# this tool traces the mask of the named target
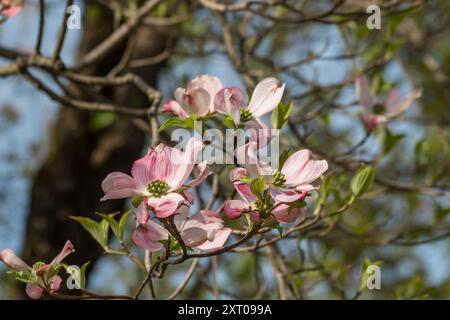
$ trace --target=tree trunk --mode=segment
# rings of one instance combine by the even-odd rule
[[[78,223],[69,219],[71,215],[89,216],[94,219],[94,212],[112,212],[124,209],[124,201],[118,200],[101,203],[100,199],[102,195],[101,182],[109,172],[116,171],[129,172],[133,162],[140,154],[144,147],[144,133],[133,124],[130,118],[118,116],[112,125],[100,130],[92,130],[90,124],[93,114],[65,107],[61,107],[58,118],[51,133],[50,152],[46,160],[36,174],[31,193],[30,208],[27,225],[23,253],[23,257],[27,262],[50,261],[58,253],[66,240],[70,239],[74,244],[76,252],[68,258],[68,263],[79,265],[88,261],[95,262],[101,254],[100,246],[84,231]],[[94,21],[86,23],[79,53],[80,57],[112,32],[113,16],[104,8],[100,8],[101,16]],[[165,38],[163,33],[146,27],[141,27],[135,32],[136,36],[134,51],[135,58],[151,57],[163,51],[165,47]],[[136,107],[148,107],[148,101],[137,92],[130,87],[108,89],[102,93],[115,102],[136,105]],[[123,43],[107,57],[85,72],[97,75],[105,75],[120,60],[127,44]],[[155,86],[158,72],[163,65],[159,64],[139,69],[139,73],[150,85]],[[96,5],[88,1],[89,6]]]

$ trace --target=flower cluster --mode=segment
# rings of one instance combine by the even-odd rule
[[[195,204],[196,198],[190,190],[200,187],[211,174],[219,175],[223,168],[218,172],[203,156],[208,141],[203,141],[187,129],[190,137],[182,149],[162,144],[150,147],[144,156],[134,162],[129,174],[115,171],[107,175],[101,185],[104,192],[102,201],[128,198],[132,201],[136,223],[132,237],[134,244],[148,252],[165,252],[165,259],[180,257],[182,262],[189,256],[188,249],[200,253],[216,254],[227,251],[226,243],[233,233],[246,234],[247,240],[261,228],[270,229],[297,222],[308,210],[308,200],[319,187],[317,182],[329,168],[326,160],[316,160],[311,151],[306,149],[290,152],[288,157],[277,156],[281,163],[276,167],[262,158],[262,150],[267,148],[267,141],[262,144],[261,135],[273,141],[269,127],[261,118],[275,109],[283,119],[288,118],[291,106],[281,103],[285,85],[277,79],[270,77],[259,82],[247,102],[244,92],[238,87],[225,87],[217,77],[202,75],[190,81],[186,88],[177,88],[174,93],[175,98],[162,105],[162,111],[173,115],[182,123],[188,119],[199,120],[204,125],[210,118],[221,117],[226,128],[258,130],[258,137],[251,134],[241,147],[236,141],[232,148],[234,166],[229,172],[229,190],[235,190],[236,197],[226,199],[216,210],[210,210],[216,200],[204,209]],[[54,295],[60,290],[62,279],[58,274],[63,259],[73,251],[73,244],[68,240],[61,252],[50,264],[39,262],[30,267],[9,249],[2,250],[0,258],[12,271],[18,279],[27,283],[26,292],[32,299],[38,299],[46,293]],[[371,95],[367,79],[361,76],[356,81],[356,91],[363,109],[362,118],[370,132],[377,125],[389,122],[407,109],[420,95],[419,90],[400,100],[396,91],[391,89],[383,103]],[[108,228],[110,227],[123,246],[125,255],[132,255],[124,243],[123,232],[128,212],[117,222],[114,218],[115,214],[108,215],[100,214],[104,219],[99,223],[84,217],[75,217],[107,252],[115,252],[108,246]],[[137,260],[137,265],[148,272],[143,263]],[[7,8],[8,1],[2,0],[2,9]],[[361,187],[352,187],[359,194]]]
[[[321,177],[328,168],[328,163],[324,160],[311,160],[311,151],[305,149],[296,152],[287,159],[280,170],[271,170],[267,164],[257,159],[257,143],[251,141],[240,150],[236,152],[245,158],[245,168],[235,168],[230,173],[230,180],[243,200],[229,200],[225,202],[224,211],[228,218],[235,219],[248,212],[254,220],[265,218],[271,215],[280,223],[289,223],[294,221],[304,213],[305,201],[310,192],[319,188],[310,184]],[[260,188],[252,188],[252,183],[261,184]]]
[[[68,240],[59,254],[55,257],[51,263],[37,262],[31,267],[21,259],[10,249],[4,249],[0,254],[0,260],[8,266],[16,276],[16,279],[26,283],[26,292],[29,297],[33,299],[40,299],[46,292],[53,294],[57,293],[60,289],[62,280],[58,273],[61,267],[61,263],[68,255],[74,251],[73,244]]]
[[[279,104],[283,96],[285,85],[275,78],[271,77],[265,79],[257,84],[248,103],[245,103],[244,94],[242,90],[236,86],[228,87],[223,86],[220,80],[216,77],[208,75],[200,75],[189,82],[186,88],[179,88],[174,91],[175,100],[170,100],[162,106],[162,111],[171,113],[183,119],[190,117],[199,118],[210,116],[219,113],[230,117],[236,127],[252,129],[260,134],[252,138],[264,145],[270,137],[270,130],[266,124],[261,120],[261,117],[273,111]]]
[[[161,144],[148,150],[147,154],[135,162],[131,170],[131,176],[120,172],[113,172],[106,177],[102,184],[105,195],[102,200],[133,197],[139,204],[135,211],[137,224],[132,238],[136,245],[148,251],[161,251],[166,240],[180,241],[187,247],[204,252],[222,249],[232,231],[221,216],[222,212],[202,210],[190,217],[189,210],[196,199],[189,190],[201,184],[212,172],[206,161],[198,162],[198,156],[204,147],[202,142],[196,138],[190,138],[183,151]],[[318,187],[310,184],[321,177],[328,167],[326,160],[313,160],[310,150],[301,150],[294,153],[287,159],[280,170],[273,169],[259,158],[258,150],[265,145],[257,139],[251,139],[245,145],[235,150],[235,155],[240,165],[229,172],[231,183],[243,200],[226,200],[222,206],[225,217],[232,220],[247,214],[251,221],[266,220],[281,223],[291,223],[305,213],[306,199]],[[202,75],[190,81],[186,88],[179,88],[174,91],[175,100],[170,100],[162,106],[162,110],[183,119],[191,117],[198,119],[207,119],[216,115],[224,115],[232,119],[235,128],[251,128],[265,131],[271,129],[261,120],[262,116],[272,111],[280,104],[285,85],[275,78],[266,78],[257,84],[247,104],[243,91],[237,87],[224,87],[217,77]],[[193,171],[197,172],[194,179],[188,179]]]

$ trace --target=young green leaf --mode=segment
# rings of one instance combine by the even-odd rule
[[[122,240],[123,240],[124,231],[126,226],[126,223],[128,219],[129,215],[131,211],[130,210],[126,212],[122,215],[122,216],[119,221],[119,233],[118,238]]]
[[[357,171],[353,177],[351,182],[351,186],[352,196],[351,202],[355,200],[358,197],[365,193],[371,186],[373,182],[375,175],[375,171],[373,167],[369,166],[361,166]]]
[[[90,261],[84,263],[80,269],[80,287],[81,289],[85,289],[86,279],[86,270],[90,263]]]
[[[404,134],[392,134],[388,128],[384,127],[379,127],[377,130],[377,137],[383,154],[387,154],[388,153],[404,138]]]
[[[115,236],[119,239],[122,239],[118,236],[120,236],[120,230],[119,223],[113,218],[116,216],[121,212],[116,212],[111,214],[95,213],[107,221],[113,232]]]
[[[108,222],[104,219],[99,223],[91,219],[86,217],[76,216],[71,216],[70,218],[80,223],[85,230],[104,248],[106,248],[108,239],[108,230],[109,226]]]
[[[260,178],[258,178],[251,181],[250,186],[251,192],[256,196],[260,198],[264,197],[263,196],[264,190],[264,180]]]
[[[185,120],[177,117],[172,117],[167,120],[159,127],[159,131],[162,131],[168,128],[173,127],[185,127]]]
[[[272,113],[272,117],[271,119],[272,125],[274,129],[281,129],[286,123],[287,122],[292,109],[292,101],[286,104],[280,103],[277,107]]]
[[[233,119],[232,116],[228,115],[227,114],[223,120],[223,124],[227,127],[233,128],[235,124]]]
[[[15,274],[16,281],[17,280],[26,283],[35,283],[37,280],[36,276],[32,275],[32,274],[21,271],[12,271],[10,272]]]
[[[332,176],[330,175],[331,176],[321,177],[322,181],[319,188],[318,195],[315,202],[314,203],[314,213],[315,215],[319,214],[320,211],[330,192],[332,183]]]

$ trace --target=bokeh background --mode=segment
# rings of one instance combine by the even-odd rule
[[[199,74],[210,74],[220,77],[224,84],[242,87],[263,76],[276,75],[286,82],[288,97],[294,101],[293,124],[310,135],[308,143],[330,154],[339,154],[365,137],[366,131],[359,118],[353,83],[348,77],[375,63],[368,73],[380,94],[395,85],[404,96],[414,88],[422,88],[423,96],[402,118],[374,132],[352,156],[359,161],[374,163],[378,174],[397,182],[415,186],[426,186],[437,192],[431,194],[417,190],[405,192],[380,186],[376,187],[345,214],[332,228],[281,242],[279,251],[293,267],[301,260],[308,266],[322,266],[319,270],[289,274],[291,280],[301,293],[300,298],[352,298],[358,285],[359,271],[365,258],[382,262],[382,290],[362,292],[362,298],[429,298],[450,299],[450,243],[447,237],[426,241],[449,233],[450,106],[450,2],[437,0],[424,2],[399,0],[396,7],[382,11],[382,30],[367,30],[364,13],[357,18],[340,15],[330,23],[277,23],[258,16],[252,18],[246,40],[239,38],[239,27],[247,17],[245,12],[223,14],[195,5],[195,1],[165,1],[151,15],[155,17],[186,16],[179,24],[157,26],[127,42],[158,43],[147,50],[167,52],[167,58],[136,70],[147,73],[167,101],[174,89]],[[90,290],[101,293],[128,293],[136,287],[141,278],[127,259],[102,257],[96,245],[76,223],[67,221],[68,215],[91,215],[96,207],[94,196],[101,194],[99,181],[106,172],[128,167],[136,155],[145,150],[149,139],[112,114],[78,115],[70,114],[20,76],[0,78],[0,249],[8,247],[36,262],[38,251],[50,256],[62,246],[64,237],[70,238],[78,227],[78,234],[74,240],[75,246],[82,244],[75,260],[93,260],[88,282]],[[231,253],[220,257],[217,278],[221,298],[275,298],[273,271],[264,256]],[[127,17],[119,10],[110,12],[97,1],[75,1],[83,13],[82,30],[68,30],[62,58],[68,66],[74,65],[84,50],[109,33]],[[33,51],[39,18],[38,1],[28,1],[22,13],[0,25],[0,47],[25,52]],[[51,56],[66,3],[46,0],[46,22],[42,53]],[[183,294],[185,298],[217,298],[211,287],[211,279],[199,272]],[[1,265],[0,270],[0,299],[23,298],[21,289]],[[293,6],[306,7],[310,17],[328,8],[334,1],[288,1]],[[161,292],[166,292],[180,280],[188,266],[184,264],[171,271],[166,282],[157,283]],[[126,42],[117,52],[98,64],[96,71],[102,74],[120,58],[127,46]],[[232,58],[224,43],[224,20],[228,23],[239,58]],[[139,104],[139,99],[127,92],[105,92],[116,100]],[[335,188],[345,194],[347,174],[339,169],[331,169],[336,173]],[[363,11],[371,1],[348,1],[343,9]],[[110,1],[120,8],[133,8],[139,1]],[[108,161],[116,153],[129,155],[121,163]],[[86,170],[84,161],[93,166],[109,163],[104,170]],[[399,233],[405,241],[404,245],[386,242]],[[53,89],[62,92],[47,74],[42,75]],[[59,184],[65,189],[53,191],[45,186]],[[202,261],[200,266],[206,270],[211,267],[211,261]],[[54,155],[64,154],[73,160],[65,166],[63,157]],[[291,133],[286,131],[284,144],[290,145]],[[30,218],[32,210],[39,211],[36,219]],[[201,191],[206,199],[210,191],[206,188]],[[247,52],[240,52],[240,45],[247,46]],[[84,208],[92,208],[91,212],[79,212]],[[74,175],[82,177],[71,184]],[[0,58],[1,65],[11,60]],[[319,110],[313,118],[307,118]]]

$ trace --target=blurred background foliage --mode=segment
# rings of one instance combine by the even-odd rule
[[[287,93],[285,100],[294,102],[291,118],[281,137],[283,149],[307,148],[329,161],[329,192],[325,195],[324,212],[332,212],[341,207],[349,192],[350,180],[359,164],[366,163],[376,167],[377,179],[372,188],[346,211],[305,232],[300,232],[268,248],[246,253],[230,253],[201,261],[193,278],[181,296],[185,298],[279,298],[273,264],[280,268],[288,286],[288,297],[302,299],[446,299],[450,298],[450,217],[450,89],[450,1],[343,1],[337,10],[324,17],[318,17],[340,1],[281,1],[284,5],[270,7],[258,14],[244,10],[221,12],[204,5],[213,1],[189,1],[167,0],[158,5],[148,17],[148,26],[162,38],[158,54],[139,57],[131,61],[129,68],[134,70],[157,64],[156,83],[166,100],[172,97],[172,91],[198,74],[207,73],[221,77],[225,84],[252,88],[259,79],[269,75],[276,76],[286,82]],[[54,150],[54,122],[58,121],[57,106],[17,78],[0,79],[0,152],[0,248],[11,246],[18,250],[33,245],[25,240],[30,189],[49,150]],[[360,120],[353,79],[360,74],[367,74],[371,80],[373,92],[383,96],[391,87],[398,87],[403,96],[414,88],[422,88],[422,98],[399,119],[368,134]],[[91,266],[89,286],[93,291],[104,293],[133,293],[141,278],[132,264],[122,258],[104,257]],[[94,26],[107,23],[111,32],[130,18],[142,1],[81,1],[84,24]],[[0,47],[21,50],[34,38],[38,16],[37,1],[29,1],[22,14],[0,26]],[[109,113],[94,113],[85,121],[90,133],[99,134],[116,128],[120,117]],[[63,5],[60,1],[47,1],[47,30],[45,51],[50,50],[57,28]],[[93,29],[70,30],[63,56],[72,65],[82,53],[83,33]],[[359,289],[364,276],[364,260],[381,265],[382,290]],[[166,296],[177,285],[189,266],[187,262],[169,270],[165,280],[157,281],[158,296]],[[380,4],[382,20],[381,30],[369,30],[366,26],[368,4]],[[0,278],[0,298],[19,297],[14,282],[2,271]],[[136,32],[117,55],[121,57],[132,42],[151,42],[155,39]],[[226,170],[221,176],[221,198],[231,194]],[[128,105],[142,106],[139,96],[127,96]],[[207,202],[210,191],[205,186],[198,194]],[[29,120],[42,113],[54,114],[46,119]],[[69,212],[68,215],[88,215],[94,212]],[[79,260],[89,247],[78,248]],[[345,152],[361,142],[350,155]],[[103,17],[106,10],[111,13],[107,20]],[[19,89],[23,98],[16,99]]]

